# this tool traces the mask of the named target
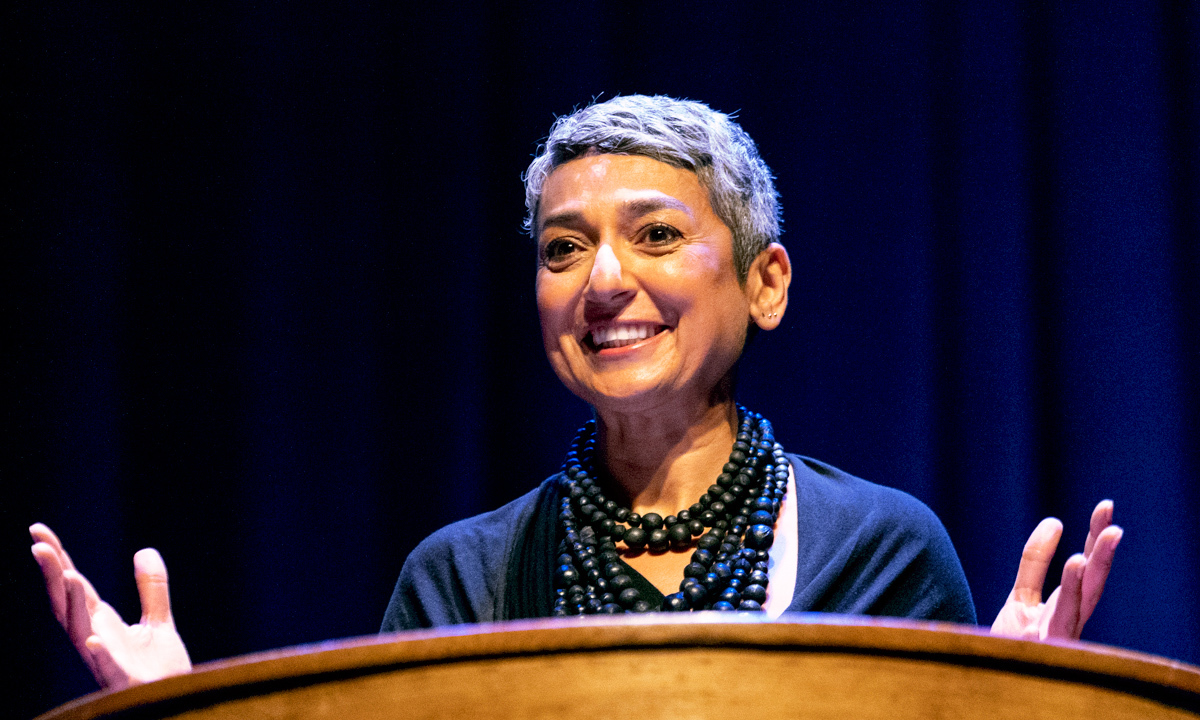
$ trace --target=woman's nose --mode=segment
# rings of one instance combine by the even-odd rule
[[[621,263],[611,245],[605,243],[600,245],[595,255],[587,289],[588,296],[596,300],[606,300],[618,297],[633,290],[627,284]]]

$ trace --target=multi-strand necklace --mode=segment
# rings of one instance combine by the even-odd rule
[[[554,615],[692,610],[745,611],[762,610],[768,583],[768,551],[774,540],[774,529],[790,473],[783,449],[774,439],[770,421],[739,406],[740,427],[729,459],[716,481],[694,505],[664,518],[653,512],[642,516],[606,497],[595,477],[596,428],[591,420],[578,433],[563,464],[559,522],[562,536],[555,579]],[[665,596],[661,607],[654,607],[637,587],[617,548],[619,541],[631,552],[681,550],[696,546],[677,592]]]

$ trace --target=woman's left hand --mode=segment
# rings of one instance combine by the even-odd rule
[[[1098,504],[1092,514],[1089,532],[1083,553],[1074,555],[1065,562],[1060,586],[1042,603],[1042,592],[1048,569],[1062,534],[1062,523],[1054,518],[1047,518],[1038,525],[1025,545],[1014,587],[991,628],[993,634],[1030,640],[1063,639],[1079,639],[1082,629],[1098,603],[1103,591],[1123,529],[1112,524],[1113,502],[1105,499]]]

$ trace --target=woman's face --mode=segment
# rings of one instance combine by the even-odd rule
[[[707,402],[742,352],[748,326],[749,302],[734,269],[731,232],[710,207],[708,195],[694,173],[642,156],[599,154],[578,158],[554,169],[545,182],[537,219],[539,262],[536,291],[546,352],[559,378],[573,393],[602,411],[647,412],[678,403]]]

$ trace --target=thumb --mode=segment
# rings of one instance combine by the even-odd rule
[[[134,557],[135,578],[142,607],[142,622],[155,623],[166,623],[173,622],[170,607],[167,570],[160,554],[154,548],[146,548],[137,552]]]

